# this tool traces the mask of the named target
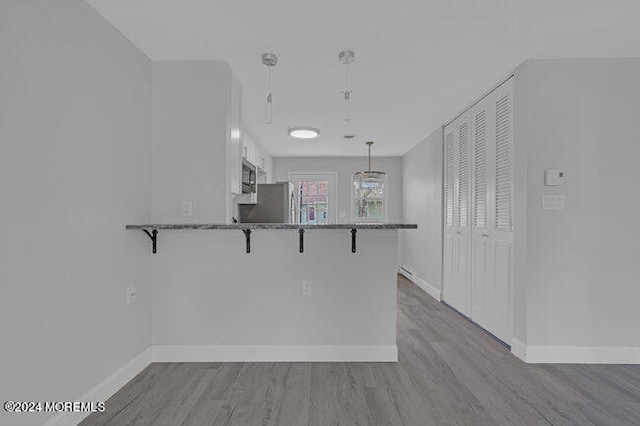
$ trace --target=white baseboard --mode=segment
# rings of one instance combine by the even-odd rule
[[[412,271],[401,264],[397,264],[397,272],[401,274],[411,281],[413,280],[413,271]]]
[[[527,362],[527,348],[525,344],[521,341],[519,339],[513,338],[512,337],[510,344],[511,348],[511,352],[518,358],[525,362]]]
[[[179,345],[153,345],[153,362],[398,362],[397,345],[312,345],[308,346],[292,345],[240,345],[236,346],[226,345],[197,346]]]
[[[415,278],[415,284],[425,291],[425,292],[438,301],[441,301],[441,291],[424,280],[417,276]]]
[[[152,349],[149,347],[140,353],[93,388],[86,393],[75,400],[85,402],[104,402],[149,365],[152,363]],[[90,414],[89,411],[84,413],[58,413],[46,422],[44,426],[75,426]]]
[[[579,346],[528,346],[516,339],[512,339],[511,351],[516,356],[526,362],[531,364],[540,363],[561,363],[584,364],[640,364],[640,347],[623,347]]]
[[[406,278],[408,279],[425,291],[425,292],[438,301],[441,301],[441,291],[418,276],[412,271],[402,265],[398,265],[398,272]]]

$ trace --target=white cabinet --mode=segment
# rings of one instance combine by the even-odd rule
[[[227,170],[229,185],[229,191],[233,194],[240,194],[242,191],[242,161],[241,154],[243,142],[242,115],[242,92],[240,83],[236,76],[232,74],[227,131],[227,144],[226,148],[227,166]]]
[[[248,135],[249,134],[245,134],[245,137],[243,138],[242,157],[244,159],[248,161],[250,161],[251,156],[250,153],[251,150],[252,140]]]
[[[255,165],[253,161],[255,154],[256,148],[256,144],[253,139],[254,138],[250,137],[248,133],[244,139],[243,152],[243,158],[250,162],[250,163]]]
[[[444,240],[443,300],[508,344],[512,335],[512,256],[513,234],[512,219],[513,197],[513,82],[509,79],[444,128],[444,195],[445,199]]]
[[[261,152],[262,150],[261,146],[255,142],[254,142],[251,147],[250,156],[250,160],[248,160],[258,168],[260,168],[261,167],[260,162],[260,158],[262,154]]]
[[[244,132],[244,138],[242,152],[242,157],[253,165],[263,174],[269,174],[271,159],[271,155],[252,137],[246,132]]]

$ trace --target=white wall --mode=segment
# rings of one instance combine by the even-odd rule
[[[158,61],[153,63],[153,125],[153,221],[165,223],[227,223],[227,211],[230,200],[230,186],[226,186],[226,155],[227,129],[230,112],[231,70],[226,62],[216,61]],[[182,217],[182,201],[192,201],[193,215],[189,217]]]
[[[0,167],[0,236],[0,399],[23,401],[74,401],[150,345],[150,258],[148,240],[123,228],[126,223],[146,221],[150,216],[151,161],[150,130],[150,61],[82,0],[39,1],[3,0],[0,4]],[[47,415],[7,415],[2,409],[0,423],[13,425],[42,424]],[[137,303],[126,306],[126,286],[136,285],[138,293]]]
[[[245,238],[240,230],[162,232],[157,255],[153,258],[153,345],[211,345],[216,346],[239,345],[395,345],[396,297],[395,269],[397,240],[397,230],[359,230],[357,236],[357,254],[351,253],[351,235],[349,230],[310,230],[305,233],[304,253],[298,253],[298,233],[294,230],[254,230],[251,235],[251,254],[245,254]],[[312,281],[312,296],[302,295],[303,280]]]
[[[414,280],[422,280],[441,292],[442,288],[442,207],[443,151],[443,130],[441,126],[405,155],[402,163],[403,181],[403,201],[402,206],[403,222],[419,224],[417,230],[401,230],[399,237],[399,263],[414,273]]]
[[[529,346],[575,346],[640,347],[640,308],[640,281],[637,265],[640,256],[638,214],[640,210],[640,200],[637,196],[640,179],[640,121],[637,116],[640,109],[640,59],[535,60],[526,62],[525,91],[526,135],[527,196],[526,205],[526,277],[527,319],[526,342]],[[543,187],[543,172],[550,167],[566,171],[565,185],[557,187]],[[565,195],[567,208],[561,211],[543,211],[541,205],[543,195]]]
[[[336,218],[338,222],[352,222],[352,177],[355,172],[368,169],[368,161],[366,157],[274,157],[273,162],[275,181],[289,181],[289,172],[337,172],[337,178],[338,206]],[[383,171],[387,174],[387,186],[388,192],[387,205],[387,222],[402,222],[402,157],[372,157],[372,169]],[[340,218],[339,211],[344,211],[346,215],[345,219]]]

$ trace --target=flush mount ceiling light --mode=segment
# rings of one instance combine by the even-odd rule
[[[353,51],[349,50],[345,50],[340,52],[338,56],[339,62],[345,65],[345,86],[342,92],[344,100],[344,121],[348,123],[351,119],[350,102],[352,90],[350,87],[350,65],[355,59],[355,55]]]
[[[272,90],[272,85],[271,78],[272,68],[276,66],[278,61],[278,57],[273,53],[266,52],[262,56],[262,64],[268,68],[268,94],[266,99],[267,103],[266,118],[266,124],[272,124],[273,120],[272,113],[272,105],[273,101]]]
[[[314,139],[319,137],[320,131],[319,129],[308,127],[299,127],[295,128],[291,128],[287,131],[291,137],[298,139]]]

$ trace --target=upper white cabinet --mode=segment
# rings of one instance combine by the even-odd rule
[[[255,166],[259,171],[265,175],[268,175],[267,178],[271,175],[270,171],[271,167],[272,157],[255,138],[251,136],[248,132],[244,132],[243,146],[242,153],[242,157]]]
[[[236,76],[232,74],[231,79],[228,120],[226,145],[228,181],[230,186],[229,191],[234,194],[240,194],[242,191],[242,160],[243,138],[242,115],[242,91],[240,83]]]

